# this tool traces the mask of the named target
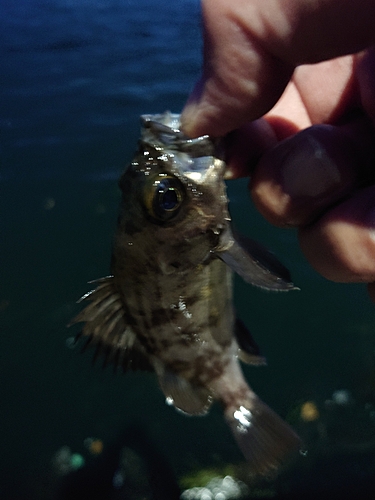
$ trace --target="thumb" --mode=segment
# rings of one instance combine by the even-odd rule
[[[375,0],[316,0],[312,2],[297,0],[268,0],[265,8],[264,0],[202,0],[202,11],[204,31],[204,63],[202,76],[192,93],[182,113],[181,120],[183,130],[190,136],[209,134],[213,136],[221,136],[247,122],[255,119],[266,113],[277,102],[297,65],[305,63],[312,63],[360,51],[375,41]]]

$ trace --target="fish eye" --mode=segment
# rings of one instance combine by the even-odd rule
[[[144,204],[150,216],[155,219],[162,222],[168,221],[174,217],[178,213],[185,194],[183,185],[177,177],[164,173],[160,173],[150,179],[146,186],[144,197]]]

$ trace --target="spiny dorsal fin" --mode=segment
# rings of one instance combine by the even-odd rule
[[[89,283],[98,283],[97,287],[83,295],[78,302],[89,300],[89,304],[70,322],[68,326],[81,322],[85,323],[79,336],[88,338],[84,350],[90,345],[95,345],[94,361],[100,356],[104,357],[104,364],[113,363],[116,367],[121,366],[124,371],[131,369],[153,370],[147,357],[130,326],[126,325],[121,297],[116,288],[113,276],[108,276]]]

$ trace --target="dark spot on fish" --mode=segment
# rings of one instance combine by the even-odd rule
[[[164,349],[166,349],[174,345],[174,342],[167,339],[161,339],[160,338],[159,343]]]
[[[169,265],[174,268],[177,269],[181,266],[182,263],[179,261],[174,261],[169,264]]]
[[[178,338],[178,344],[182,345],[183,346],[189,347],[191,345],[192,341],[192,340],[191,336],[186,335],[182,334],[181,337]]]
[[[156,309],[152,311],[151,316],[150,326],[155,327],[166,324],[168,320],[166,312],[166,310],[161,308],[160,309]]]
[[[146,343],[148,347],[150,347],[154,348],[156,341],[155,337],[149,336],[151,337],[143,337],[144,342]]]
[[[180,374],[191,367],[191,362],[182,360],[174,360],[170,362],[167,365],[168,370],[172,372],[173,373]]]
[[[185,303],[188,309],[189,308],[190,308],[196,304],[202,298],[198,295],[193,295],[189,296],[186,296],[185,299]]]
[[[138,308],[137,313],[138,316],[143,318],[147,316],[146,311],[143,309],[139,309]]]
[[[156,339],[152,337],[149,337],[143,341],[142,344],[146,352],[150,355],[152,355],[158,352],[159,348],[159,344]]]
[[[131,220],[127,220],[125,226],[125,231],[128,235],[132,236],[137,233],[141,231],[141,228],[137,227]]]
[[[195,367],[195,372],[196,374],[194,378],[197,384],[203,383],[206,384],[210,381],[215,379],[221,376],[225,368],[221,360],[217,356],[213,356],[208,358],[202,356],[198,356],[196,360]]]
[[[208,324],[210,328],[214,327],[218,326],[218,325],[220,318],[219,314],[210,314],[208,320]]]
[[[136,328],[134,328],[134,331],[136,334],[137,339],[141,342],[141,344],[145,346],[146,345],[148,341],[148,337],[143,331],[138,328],[138,324]]]
[[[181,254],[186,253],[186,242],[184,241],[179,241],[173,245],[169,245],[171,253],[173,254],[174,253],[178,255]]]

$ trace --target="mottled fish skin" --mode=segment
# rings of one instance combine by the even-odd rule
[[[223,404],[225,417],[240,447],[255,473],[264,474],[278,467],[288,453],[300,448],[300,440],[288,425],[261,401],[249,387],[243,376],[238,358],[256,364],[263,364],[265,360],[246,347],[253,342],[250,336],[243,342],[237,341],[235,329],[236,321],[232,301],[232,268],[246,280],[262,288],[278,290],[289,290],[294,288],[286,269],[258,245],[253,253],[238,244],[231,231],[224,177],[225,163],[215,155],[215,144],[206,136],[190,141],[179,129],[179,116],[167,112],[161,115],[142,116],[143,127],[139,150],[119,181],[122,197],[118,226],[114,241],[111,268],[112,275],[99,281],[97,288],[81,299],[92,301],[71,323],[84,322],[82,334],[97,346],[97,350],[126,369],[151,369],[155,371],[168,402],[187,414],[205,414],[215,398]],[[244,325],[237,334],[247,335]]]
[[[114,243],[112,269],[116,286],[126,298],[125,308],[128,321],[159,372],[166,369],[194,382],[208,377],[210,372],[216,373],[232,339],[233,317],[231,295],[232,271],[211,252],[218,245],[220,232],[229,219],[223,178],[224,163],[217,159],[205,173],[201,183],[183,178],[186,195],[179,214],[166,224],[159,224],[145,217],[145,210],[139,200],[139,191],[143,191],[142,184],[149,182],[149,174],[168,172],[181,179],[181,174],[174,164],[174,157],[149,146],[141,144],[141,151],[119,181],[123,194],[123,202],[118,230]],[[211,371],[207,359],[213,365]]]

